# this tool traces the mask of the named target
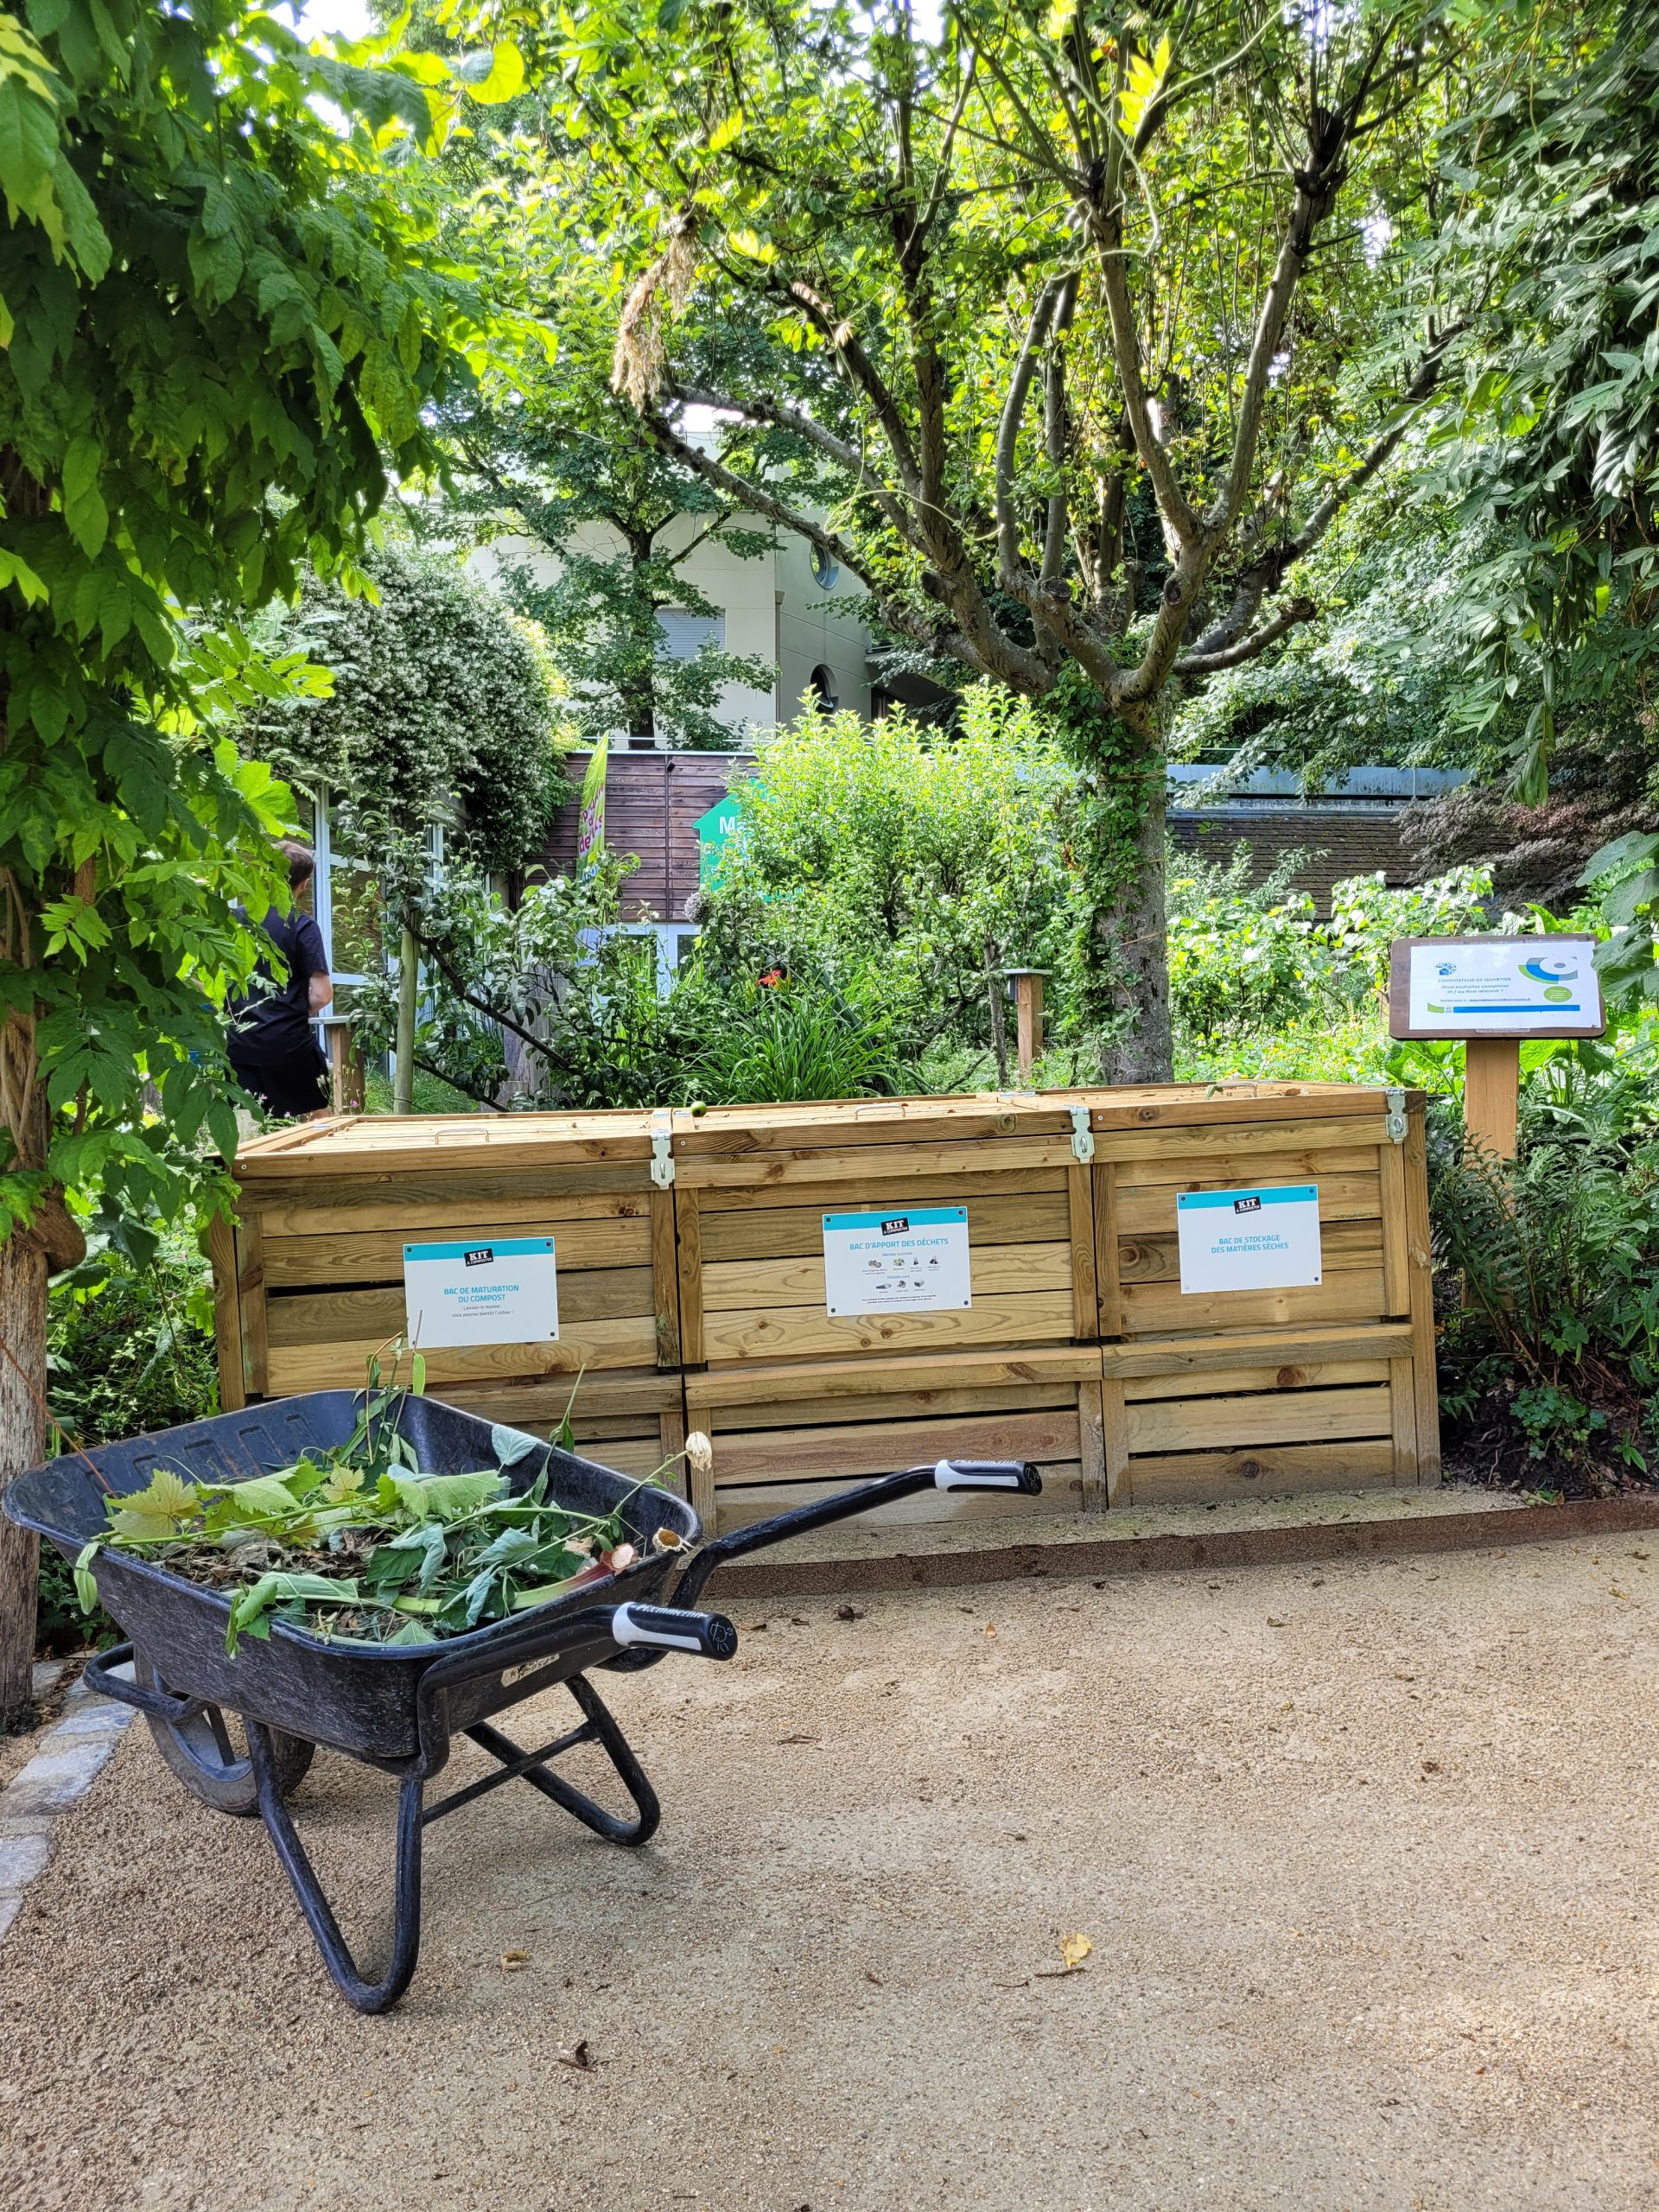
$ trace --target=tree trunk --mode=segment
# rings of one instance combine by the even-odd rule
[[[0,1495],[15,1478],[45,1458],[44,1427],[40,1408],[45,1395],[48,1259],[41,1240],[35,1235],[15,1230],[0,1243]],[[26,1714],[32,1704],[31,1674],[35,1625],[38,1539],[0,1516],[0,1728]]]
[[[405,925],[400,937],[397,1012],[394,1055],[394,1113],[403,1116],[412,1113],[414,1052],[418,987],[418,950],[412,931]]]
[[[996,1065],[999,1088],[1007,1090],[1009,1079],[1009,1064],[1002,979],[996,968],[997,947],[988,938],[984,950],[991,1039]]]
[[[1166,888],[1166,783],[1161,751],[1152,755],[1136,839],[1138,869],[1115,910],[1096,923],[1120,977],[1116,990],[1128,1021],[1103,1039],[1102,1074],[1108,1084],[1166,1084],[1173,1076],[1173,1038],[1168,969]]]
[[[1164,702],[1142,702],[1128,712],[1116,712],[1074,670],[1052,692],[1043,706],[1065,753],[1083,772],[1075,796],[1069,854],[1081,880],[1083,915],[1077,945],[1082,1014],[1098,1039],[1102,1080],[1110,1084],[1167,1083],[1173,1071],[1173,1046],[1167,963],[1166,856],[1166,766],[1161,732],[1168,709]]]

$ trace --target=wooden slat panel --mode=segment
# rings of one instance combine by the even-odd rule
[[[235,1229],[228,1220],[216,1217],[209,1224],[208,1247],[213,1277],[215,1357],[221,1411],[238,1410],[246,1402],[240,1302],[238,1294]]]
[[[1118,1235],[1132,1238],[1175,1234],[1179,1192],[1224,1188],[1235,1180],[1253,1188],[1314,1181],[1318,1186],[1320,1224],[1379,1218],[1382,1211],[1381,1185],[1374,1168],[1334,1174],[1321,1170],[1318,1155],[1306,1157],[1299,1173],[1294,1160],[1280,1158],[1257,1163],[1255,1171],[1237,1176],[1205,1174],[1189,1178],[1173,1178],[1160,1184],[1130,1183],[1120,1175],[1116,1189]]]
[[[566,1218],[587,1214],[582,1200],[595,1200],[597,1214],[626,1210],[617,1201],[630,1198],[645,1213],[653,1187],[645,1164],[505,1171],[456,1160],[440,1172],[364,1173],[302,1181],[283,1180],[243,1186],[238,1209],[243,1217],[258,1211],[282,1233],[445,1225],[457,1208],[467,1219],[480,1214],[497,1221],[537,1217],[550,1210]]]
[[[715,1109],[695,1116],[681,1109],[674,1116],[674,1154],[678,1170],[696,1183],[716,1163],[750,1162],[760,1169],[777,1154],[886,1150],[943,1143],[971,1147],[982,1160],[988,1153],[999,1156],[1007,1143],[1039,1138],[1064,1141],[1069,1155],[1071,1129],[1068,1115],[1041,1104],[1007,1103],[972,1096],[906,1100],[852,1100],[782,1106]]]
[[[1210,1373],[1171,1375],[1131,1378],[1122,1384],[1127,1402],[1134,1402],[1280,1390],[1289,1391],[1389,1382],[1392,1363],[1383,1358],[1235,1368]]]
[[[1103,1453],[1106,1485],[1106,1503],[1109,1510],[1132,1503],[1132,1484],[1124,1389],[1122,1382],[1108,1376],[1101,1386]]]
[[[677,1189],[675,1196],[677,1230],[677,1256],[682,1360],[688,1368],[701,1366],[707,1359],[704,1322],[705,1267],[702,1247],[702,1211],[698,1193]]]
[[[1380,1266],[1371,1268],[1329,1273],[1321,1285],[1304,1288],[1261,1292],[1187,1294],[1157,1285],[1125,1285],[1126,1329],[1132,1333],[1253,1328],[1274,1321],[1287,1323],[1357,1320],[1382,1317],[1385,1291]]]
[[[1381,1170],[1379,1177],[1387,1311],[1392,1319],[1407,1317],[1410,1310],[1410,1280],[1408,1256],[1405,1154],[1402,1144],[1389,1143],[1380,1155]]]
[[[1099,1333],[1106,1339],[1122,1335],[1124,1325],[1119,1260],[1122,1233],[1121,1196],[1117,1170],[1111,1162],[1096,1162],[1092,1171]]]
[[[1073,1338],[1080,1342],[1094,1342],[1099,1332],[1098,1291],[1091,1185],[1092,1172],[1087,1166],[1075,1165],[1067,1171],[1067,1231],[1071,1251],[1071,1272],[1073,1296]]]
[[[796,1360],[858,1348],[871,1351],[906,1351],[927,1342],[947,1347],[979,1344],[1024,1344],[1071,1337],[1071,1300],[1068,1291],[986,1298],[964,1311],[831,1318],[803,1307],[780,1314],[769,1311],[733,1311],[704,1317],[704,1348],[709,1362],[760,1358]]]
[[[1078,1414],[1075,1407],[1053,1411],[869,1424],[859,1423],[733,1433],[716,1431],[714,1473],[717,1488],[775,1480],[846,1478],[888,1473],[949,1457],[1046,1461],[1076,1460],[1080,1457]]]
[[[267,1286],[276,1290],[315,1285],[400,1284],[403,1279],[404,1243],[423,1241],[421,1229],[410,1225],[391,1230],[354,1230],[346,1234],[281,1236],[269,1234],[270,1214],[257,1217],[268,1225],[264,1244]],[[512,1236],[550,1236],[555,1239],[556,1268],[562,1283],[568,1272],[651,1265],[652,1253],[651,1222],[643,1212],[630,1218],[564,1221],[543,1213],[531,1214],[509,1226]],[[505,1234],[501,1217],[493,1211],[486,1220],[474,1215],[456,1223],[444,1241],[486,1243]]]
[[[1052,1410],[1077,1405],[1078,1389],[1090,1384],[1058,1379],[1045,1384],[1011,1384],[988,1389],[938,1389],[876,1391],[859,1397],[791,1396],[788,1378],[795,1370],[766,1370],[778,1395],[758,1403],[716,1403],[697,1416],[723,1433],[778,1427],[797,1428],[843,1423],[855,1419],[871,1421]]]
[[[703,1266],[702,1275],[706,1333],[716,1314],[764,1306],[807,1311],[824,1309],[826,1295],[824,1265],[821,1251],[816,1255],[769,1262],[758,1260]],[[971,1292],[976,1303],[982,1295],[1070,1290],[1071,1252],[1067,1243],[970,1248]]]
[[[1236,1118],[1222,1117],[1214,1126],[1136,1129],[1107,1129],[1096,1135],[1097,1155],[1117,1163],[1206,1161],[1217,1158],[1260,1159],[1242,1144]],[[1269,1135],[1274,1149],[1317,1152],[1376,1146],[1387,1141],[1385,1116],[1379,1111],[1369,1116],[1338,1115],[1326,1119],[1288,1122],[1274,1126]]]
[[[1077,1395],[1083,1507],[1087,1511],[1104,1511],[1109,1501],[1102,1387],[1097,1382],[1081,1385]]]
[[[324,1293],[287,1293],[269,1301],[267,1327],[272,1347],[326,1343],[340,1337],[383,1340],[404,1332],[407,1318],[402,1286]],[[652,1278],[649,1268],[590,1271],[558,1281],[560,1335],[568,1333],[569,1325],[597,1319],[613,1320],[638,1317],[651,1332],[654,1358],[656,1332],[652,1300]]]
[[[1389,1392],[1396,1478],[1404,1484],[1420,1481],[1414,1370],[1414,1363],[1409,1358],[1390,1362]]]
[[[1091,1125],[1097,1132],[1114,1136],[1125,1128],[1140,1129],[1152,1123],[1192,1128],[1218,1123],[1273,1134],[1274,1124],[1316,1117],[1357,1118],[1383,1111],[1383,1094],[1377,1089],[1358,1086],[1229,1084],[1178,1086],[1160,1092],[1154,1087],[1107,1092],[1091,1109]]]
[[[850,1147],[844,1149],[781,1149],[743,1160],[700,1159],[677,1162],[677,1184],[693,1189],[747,1190],[822,1185],[839,1186],[871,1180],[872,1156],[868,1150]],[[987,1173],[986,1146],[917,1143],[885,1146],[880,1156],[880,1166],[890,1175],[948,1177],[958,1171],[965,1174]],[[1069,1138],[1011,1138],[996,1141],[994,1156],[1011,1171],[1042,1168],[1066,1169],[1072,1159]]]
[[[644,1433],[657,1418],[680,1411],[678,1379],[651,1370],[635,1373],[586,1371],[577,1379],[570,1373],[484,1382],[456,1382],[446,1394],[451,1402],[494,1420],[540,1433],[558,1425],[569,1407],[577,1432],[590,1416],[626,1421],[633,1433]]]
[[[885,1211],[934,1203],[972,1205],[976,1198],[1004,1198],[1025,1195],[1065,1196],[1067,1169],[1062,1166],[1012,1169],[1005,1166],[996,1169],[964,1167],[952,1173],[873,1177],[857,1192],[860,1207]],[[709,1232],[716,1216],[751,1217],[756,1211],[770,1209],[814,1211],[846,1210],[849,1196],[842,1187],[826,1191],[815,1206],[812,1192],[791,1187],[702,1190],[696,1194]]]
[[[671,1189],[653,1190],[650,1225],[650,1253],[652,1282],[652,1297],[658,1336],[657,1363],[660,1368],[677,1370],[682,1361],[677,1245],[674,1201]]]
[[[1290,1444],[1232,1452],[1150,1455],[1132,1459],[1130,1471],[1134,1501],[1139,1506],[1203,1500],[1224,1496],[1253,1496],[1388,1487],[1394,1480],[1394,1446],[1389,1440],[1330,1444]]]
[[[847,1193],[836,1192],[833,1206],[827,1208],[795,1205],[765,1209],[717,1212],[707,1209],[701,1232],[702,1261],[710,1266],[741,1261],[823,1255],[823,1212],[847,1209]],[[1071,1213],[1065,1191],[1055,1175],[1045,1179],[1054,1185],[1039,1192],[1003,1196],[970,1196],[965,1200],[970,1246],[1059,1242],[1071,1236]],[[872,1198],[868,1210],[903,1210],[925,1202],[925,1195],[911,1192],[895,1197],[891,1185],[881,1185],[885,1197]],[[954,1203],[958,1197],[946,1185],[942,1194]]]
[[[1327,1275],[1363,1266],[1380,1268],[1384,1257],[1381,1224],[1377,1220],[1327,1223],[1321,1221],[1322,1274]],[[1173,1235],[1119,1242],[1120,1277],[1125,1285],[1151,1283],[1179,1287],[1180,1273],[1178,1238]]]
[[[1027,1385],[1046,1389],[1098,1376],[1100,1355],[1096,1349],[1074,1347],[1069,1344],[1026,1347],[1011,1353],[929,1349],[891,1354],[876,1362],[860,1356],[752,1367],[732,1366],[685,1376],[686,1399],[695,1421],[709,1407],[765,1406],[783,1396],[851,1398],[900,1390],[918,1394]]]
[[[655,1321],[646,1318],[586,1323],[556,1341],[534,1344],[431,1349],[424,1353],[429,1384],[435,1395],[452,1381],[526,1379],[539,1375],[574,1375],[584,1369],[647,1364],[655,1354]],[[269,1362],[269,1391],[278,1395],[326,1388],[362,1388],[366,1359],[383,1350],[385,1338],[363,1338],[272,1349]]]
[[[1192,1189],[1278,1183],[1320,1182],[1353,1174],[1376,1174],[1380,1153],[1375,1145],[1358,1147],[1345,1146],[1253,1152],[1249,1149],[1128,1162],[1118,1175],[1119,1191],[1155,1192],[1164,1188]]]
[[[1219,1396],[1136,1402],[1126,1408],[1130,1455],[1235,1448],[1285,1442],[1315,1442],[1393,1436],[1389,1389],[1384,1385],[1347,1389],[1302,1390],[1243,1396]]]
[[[248,1396],[263,1397],[272,1387],[269,1376],[267,1297],[264,1273],[262,1224],[257,1217],[238,1226],[235,1242],[238,1267],[238,1295],[240,1306],[245,1392]]]
[[[1373,1322],[1361,1325],[1287,1327],[1227,1332],[1214,1336],[1179,1336],[1103,1347],[1101,1357],[1107,1376],[1170,1377],[1250,1365],[1316,1363],[1336,1358],[1386,1359],[1408,1354],[1412,1340],[1409,1326],[1397,1322]]]
[[[914,1527],[944,1522],[1007,1520],[1014,1529],[1033,1514],[1078,1514],[1084,1510],[1081,1467],[1074,1463],[1042,1467],[1044,1491],[1037,1498],[992,1493],[944,1493],[930,1490],[861,1516],[856,1524],[860,1530],[882,1527]],[[836,1494],[842,1482],[800,1482],[723,1489],[719,1493],[719,1528],[725,1533]],[[720,1602],[718,1579],[712,1590],[713,1602]]]

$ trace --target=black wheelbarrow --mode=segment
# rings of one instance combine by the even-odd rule
[[[394,1648],[324,1637],[276,1621],[267,1640],[241,1640],[233,1656],[224,1649],[230,1594],[194,1584],[160,1563],[105,1548],[94,1565],[99,1599],[130,1638],[88,1664],[89,1685],[143,1713],[170,1769],[210,1807],[262,1816],[337,1988],[360,2012],[385,2011],[406,1991],[417,1961],[421,1927],[421,1846],[424,1826],[507,1782],[520,1778],[610,1843],[641,1845],[658,1827],[660,1804],[623,1732],[588,1677],[593,1669],[638,1669],[681,1652],[722,1661],[734,1655],[738,1635],[728,1619],[695,1609],[708,1577],[726,1560],[923,1490],[1039,1491],[1036,1467],[1015,1462],[941,1461],[891,1475],[714,1541],[689,1558],[701,1523],[679,1497],[549,1445],[524,1456],[507,1471],[513,1491],[525,1491],[546,1466],[549,1497],[579,1515],[620,1515],[639,1555],[613,1578],[517,1616],[432,1644]],[[362,1406],[360,1393],[330,1391],[283,1400],[48,1463],[16,1480],[3,1498],[7,1514],[72,1558],[106,1528],[105,1498],[144,1488],[161,1465],[212,1482],[251,1478],[348,1440]],[[391,1957],[378,1980],[364,1978],[343,1936],[285,1802],[321,1745],[397,1777],[399,1785]],[[496,1465],[490,1421],[429,1399],[404,1398],[397,1419],[427,1473],[467,1471]],[[529,1751],[491,1726],[493,1715],[562,1683],[580,1709],[579,1724]],[[592,1743],[607,1753],[632,1808],[632,1818],[614,1815],[552,1770],[562,1754]],[[429,1804],[425,1787],[444,1767],[458,1732],[490,1752],[500,1769]],[[653,1547],[658,1529],[678,1535],[682,1549]]]

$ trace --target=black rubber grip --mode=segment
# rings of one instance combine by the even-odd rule
[[[738,1633],[729,1619],[721,1615],[632,1603],[617,1608],[613,1616],[613,1636],[624,1649],[646,1648],[694,1652],[712,1659],[727,1661],[736,1653]]]
[[[949,1491],[1001,1491],[1032,1496],[1041,1494],[1041,1473],[1034,1463],[948,1459],[938,1461],[934,1476],[938,1488]]]

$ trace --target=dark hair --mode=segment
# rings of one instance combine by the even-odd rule
[[[311,849],[296,841],[285,839],[279,841],[277,849],[288,860],[289,890],[296,892],[310,880],[315,872],[315,856]]]

